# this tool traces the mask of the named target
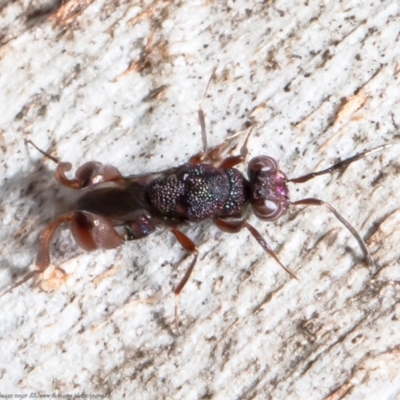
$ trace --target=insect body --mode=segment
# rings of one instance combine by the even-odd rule
[[[78,245],[88,251],[102,248],[107,249],[116,248],[126,241],[141,239],[151,234],[159,227],[170,229],[183,248],[194,256],[184,276],[174,291],[177,296],[186,284],[196,263],[198,251],[195,244],[178,229],[183,224],[211,219],[218,229],[235,234],[245,227],[266,252],[286,271],[294,278],[294,273],[283,264],[258,231],[245,220],[249,206],[258,218],[265,221],[273,221],[287,212],[292,205],[324,205],[348,229],[357,240],[369,265],[373,262],[366,245],[355,229],[330,205],[322,200],[311,198],[290,202],[287,183],[302,183],[320,175],[330,173],[351,163],[390,146],[384,145],[339,162],[324,170],[290,179],[280,170],[277,162],[269,156],[259,156],[251,159],[248,165],[247,177],[234,167],[245,161],[250,130],[238,155],[225,158],[221,156],[226,147],[225,143],[209,150],[207,143],[204,113],[200,107],[198,113],[203,142],[203,151],[189,159],[188,163],[163,171],[139,175],[123,176],[116,167],[92,161],[84,164],[76,170],[74,179],[69,179],[65,174],[73,167],[67,162],[61,162],[28,141],[43,154],[57,163],[55,176],[59,183],[72,189],[80,189],[85,192],[72,207],[70,212],[60,216],[50,223],[41,234],[36,264],[37,268],[7,290],[11,290],[47,269],[50,264],[50,244],[54,233],[61,224],[68,223],[72,234]]]
[[[364,157],[390,146],[384,145],[344,160],[322,171],[311,173],[297,178],[289,179],[279,169],[278,164],[273,158],[266,156],[257,156],[249,162],[247,178],[234,167],[245,159],[247,152],[247,144],[249,133],[242,147],[239,155],[220,160],[220,155],[225,146],[221,145],[212,149],[208,149],[205,134],[204,116],[200,109],[199,113],[205,151],[193,157],[188,162],[178,167],[159,172],[140,175],[123,176],[115,167],[97,162],[87,162],[75,172],[75,178],[69,180],[64,174],[72,168],[70,163],[61,162],[39,149],[45,155],[58,163],[55,176],[61,184],[73,189],[84,189],[84,193],[73,206],[70,212],[57,218],[46,227],[40,238],[39,250],[36,261],[37,270],[30,273],[13,287],[17,286],[36,274],[44,271],[50,264],[50,245],[53,234],[61,224],[69,223],[72,235],[79,246],[86,250],[92,250],[102,248],[109,249],[117,247],[126,241],[139,239],[148,236],[159,227],[169,228],[186,251],[193,254],[193,259],[183,278],[174,291],[178,295],[188,280],[197,260],[197,250],[195,244],[177,228],[188,222],[198,222],[211,218],[216,226],[221,230],[232,233],[246,228],[266,252],[272,256],[291,276],[295,277],[294,273],[284,266],[274,252],[256,229],[246,221],[246,212],[249,206],[258,218],[265,221],[272,221],[286,213],[291,205],[323,205],[335,215],[357,240],[368,262],[374,264],[366,245],[355,229],[330,205],[321,200],[312,198],[291,202],[287,186],[288,182],[301,183],[320,175],[330,173]]]

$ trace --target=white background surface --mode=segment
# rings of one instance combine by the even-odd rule
[[[23,142],[27,138],[77,167],[90,159],[114,164],[125,174],[147,172],[179,165],[201,149],[201,135],[196,113],[213,67],[218,69],[204,103],[210,144],[217,145],[252,121],[258,123],[249,145],[249,158],[265,153],[277,159],[289,177],[324,168],[337,160],[385,143],[399,141],[400,4],[396,1],[225,2],[193,1],[174,4],[166,1],[144,2],[105,0],[67,2],[58,12],[54,1],[0,1],[0,169],[1,185],[0,278],[4,290],[34,266],[38,237],[46,224],[64,208],[71,191],[59,187],[53,178],[54,164]],[[399,262],[400,144],[389,149],[350,166],[345,172],[321,177],[302,185],[291,185],[292,200],[315,196],[331,203],[354,225],[369,244],[376,266],[367,266],[356,241],[326,210],[314,207],[294,209],[276,223],[266,224],[252,216],[249,220],[264,235],[286,265],[295,271],[300,280],[293,280],[264,252],[247,231],[231,235],[221,232],[207,222],[182,229],[199,246],[200,256],[194,274],[180,297],[181,335],[176,334],[173,323],[174,298],[172,292],[191,260],[166,230],[134,243],[128,243],[115,250],[87,253],[78,249],[65,229],[52,250],[52,262],[69,273],[65,280],[50,279],[39,287],[27,284],[0,298],[0,394],[72,394],[103,395],[110,398],[233,399],[400,399],[400,273]],[[158,97],[152,91],[164,88]]]

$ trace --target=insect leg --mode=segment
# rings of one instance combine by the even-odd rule
[[[39,250],[37,255],[36,262],[37,269],[34,273],[40,273],[46,270],[46,269],[50,264],[50,247],[51,239],[53,235],[59,226],[66,222],[70,222],[73,217],[73,213],[69,213],[60,216],[49,224],[47,226],[42,233],[39,240]]]
[[[123,186],[124,180],[121,174],[117,168],[113,166],[94,161],[90,161],[85,163],[76,170],[74,179],[69,179],[66,177],[65,172],[70,171],[72,167],[71,163],[67,162],[60,162],[57,167],[55,174],[55,176],[59,183],[73,189],[83,189],[100,183],[109,182],[114,182],[122,186]]]
[[[222,161],[218,167],[218,168],[223,169],[231,168],[235,166],[244,161],[248,153],[248,151],[247,144],[251,133],[253,129],[253,127],[251,127],[242,146],[240,151],[240,155],[227,157]]]
[[[240,231],[240,229],[244,227],[247,228],[252,235],[254,237],[264,250],[268,254],[293,278],[297,279],[296,275],[288,268],[282,263],[277,255],[271,248],[259,232],[251,225],[243,220],[233,221],[226,220],[218,218],[214,218],[213,221],[216,226],[220,229],[226,232],[233,233]]]
[[[62,224],[66,222],[70,222],[71,232],[77,244],[85,250],[89,251],[101,248],[110,249],[117,247],[123,243],[125,239],[115,229],[111,222],[104,217],[85,211],[75,211],[61,216],[50,223],[45,229],[41,235],[39,241],[39,250],[36,261],[39,272],[43,272],[50,264],[50,246],[52,237],[57,228]]]
[[[71,232],[77,244],[82,248],[88,251],[94,250],[100,248],[111,249],[117,247],[123,243],[125,238],[117,232],[111,222],[105,218],[89,212],[83,211],[76,211],[62,215],[47,225],[40,237],[39,242],[39,249],[36,260],[36,270],[29,273],[24,277],[1,294],[3,295],[11,291],[29,280],[38,274],[44,272],[50,264],[50,250],[51,240],[58,227],[64,223],[70,223]]]
[[[202,139],[203,145],[203,151],[193,156],[189,159],[189,163],[194,164],[198,164],[202,162],[206,159],[209,152],[208,145],[205,120],[205,115],[202,106],[202,104],[206,95],[211,82],[215,72],[216,68],[214,68],[211,75],[202,98],[198,112],[198,118],[201,130]]]
[[[179,319],[178,314],[178,297],[181,292],[188,281],[192,273],[197,260],[198,255],[198,251],[195,245],[192,240],[191,240],[184,234],[175,228],[170,229],[178,241],[185,250],[191,254],[193,254],[193,258],[191,263],[187,269],[183,277],[174,291],[175,297],[175,310],[174,312],[175,316],[174,321],[175,319],[175,325],[178,332],[180,332],[178,323]]]
[[[43,155],[48,158],[54,162],[58,164],[60,160],[56,157],[51,156],[50,154],[44,151],[37,146],[36,145],[35,143],[30,140],[25,139],[25,143],[29,143],[30,144]]]
[[[221,153],[225,150],[228,145],[226,141],[218,146],[213,148],[209,149],[208,145],[206,127],[205,118],[205,114],[203,110],[202,105],[208,91],[210,85],[215,73],[216,67],[212,73],[207,85],[201,101],[199,110],[198,111],[198,116],[199,122],[201,129],[202,140],[203,144],[203,151],[193,156],[189,160],[189,164],[197,164],[202,163],[208,161],[212,163],[218,162],[221,158]],[[244,161],[247,154],[247,142],[250,135],[252,129],[251,128],[241,149],[240,155],[236,156],[229,157],[223,160],[219,167],[220,168],[230,168]]]
[[[188,281],[191,275],[197,260],[198,255],[198,251],[195,245],[192,240],[191,240],[184,234],[175,228],[170,229],[180,244],[186,251],[194,256],[192,261],[190,265],[186,271],[184,276],[181,280],[176,288],[175,287],[174,294],[178,296]]]
[[[216,68],[214,68],[211,75],[201,100],[200,107],[198,111],[198,118],[201,130],[202,139],[203,145],[203,150],[199,153],[193,156],[189,160],[189,164],[197,164],[202,163],[207,161],[212,162],[219,161],[221,153],[225,150],[228,144],[229,143],[225,142],[215,147],[210,149],[208,146],[206,127],[205,118],[205,114],[203,110],[203,103],[208,91],[210,85],[214,76]]]
[[[33,146],[46,157],[58,164],[55,174],[55,176],[59,183],[67,187],[74,189],[83,189],[93,185],[105,182],[115,182],[118,184],[123,185],[123,179],[121,174],[117,168],[107,164],[105,165],[99,162],[92,161],[84,164],[76,170],[74,179],[68,179],[65,174],[65,173],[71,170],[72,166],[70,162],[62,162],[57,158],[42,150],[29,140],[25,141]]]
[[[46,228],[41,235],[40,240],[39,250],[36,261],[36,265],[37,269],[29,273],[10,287],[0,295],[2,296],[5,294],[10,292],[17,287],[28,281],[32,278],[46,270],[50,263],[50,253],[49,248],[50,244],[50,240],[54,233],[57,228],[62,224],[71,220],[71,213],[60,216],[60,217],[50,223]]]
[[[217,68],[214,68],[208,82],[201,101],[199,110],[198,111],[198,116],[201,129],[203,145],[203,150],[202,155],[206,156],[208,152],[208,147],[206,131],[205,119],[205,115],[202,106],[210,85],[215,73],[216,69]]]
[[[262,236],[253,226],[246,222],[244,226],[248,229],[253,236],[258,242],[264,250],[267,253],[274,258],[277,263],[293,278],[297,279],[297,276],[288,268],[281,262],[276,253],[272,250],[268,244]]]
[[[206,154],[201,153],[194,156],[190,158],[189,163],[194,164],[198,164],[204,162],[210,162],[213,164],[217,164],[217,168],[225,169],[227,168],[231,168],[243,162],[248,154],[247,143],[253,128],[251,127],[242,146],[240,151],[240,155],[232,156],[227,157],[221,161],[221,155],[228,146],[228,142],[226,141],[219,145],[215,147],[208,150]]]

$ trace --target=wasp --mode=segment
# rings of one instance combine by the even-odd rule
[[[73,178],[68,178],[66,174],[73,166],[68,162],[63,162],[38,148],[32,141],[26,141],[56,163],[55,179],[62,185],[75,190],[81,190],[82,194],[67,213],[59,216],[47,225],[40,237],[35,269],[14,285],[12,289],[47,269],[50,264],[50,248],[53,235],[61,225],[68,224],[73,237],[78,245],[85,250],[113,249],[128,241],[141,239],[152,234],[160,227],[170,230],[182,247],[192,255],[192,260],[183,277],[174,290],[175,295],[179,295],[190,277],[197,261],[198,250],[194,242],[179,229],[182,225],[210,220],[222,231],[236,233],[245,227],[264,251],[272,257],[290,276],[296,278],[295,274],[281,262],[279,258],[256,228],[247,222],[248,208],[262,221],[273,221],[287,213],[292,206],[324,206],[347,228],[357,241],[368,263],[374,265],[366,244],[353,226],[330,204],[320,199],[308,198],[295,201],[290,201],[288,184],[305,182],[318,176],[331,173],[365,157],[391,146],[386,144],[338,162],[321,171],[313,172],[294,178],[288,178],[280,168],[278,162],[270,156],[263,155],[252,158],[247,167],[247,177],[235,167],[244,162],[248,153],[247,145],[252,127],[246,137],[239,154],[222,158],[221,154],[226,149],[226,143],[213,148],[208,148],[204,113],[201,107],[198,112],[204,149],[183,164],[163,171],[137,175],[123,176],[116,167],[96,161],[87,162],[77,169]]]

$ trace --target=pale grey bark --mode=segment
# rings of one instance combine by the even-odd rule
[[[58,10],[53,2],[20,0],[0,3],[0,72],[1,232],[1,288],[6,289],[34,265],[38,236],[48,221],[64,208],[71,191],[60,188],[53,178],[54,165],[23,141],[28,139],[77,167],[92,159],[116,165],[124,174],[147,172],[179,165],[202,148],[197,112],[213,68],[217,73],[202,104],[206,115],[209,143],[216,146],[250,122],[258,122],[249,144],[249,158],[265,153],[277,159],[289,177],[324,168],[337,160],[382,144],[399,141],[400,69],[400,6],[398,1],[252,2],[196,2],[68,1]],[[193,276],[180,297],[181,335],[175,333],[173,291],[190,261],[168,231],[161,231],[141,241],[126,244],[116,250],[87,253],[77,248],[66,230],[59,236],[52,253],[52,262],[69,274],[64,280],[48,279],[37,287],[27,284],[0,298],[0,394],[101,394],[111,398],[230,399],[400,399],[399,244],[400,209],[399,144],[355,164],[340,173],[320,177],[302,185],[291,185],[292,200],[315,196],[333,204],[367,241],[376,264],[373,268],[364,263],[357,242],[326,210],[314,207],[295,209],[274,224],[248,218],[299,278],[292,280],[260,247],[246,230],[237,234],[224,234],[207,222],[183,229],[198,244],[200,255]]]

